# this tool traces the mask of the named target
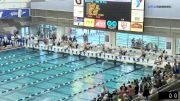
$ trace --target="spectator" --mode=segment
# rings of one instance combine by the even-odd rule
[[[177,79],[177,75],[175,74],[173,74],[172,78],[172,82],[175,82]]]
[[[108,101],[108,94],[105,94],[103,98],[103,101]]]
[[[171,66],[169,61],[168,64],[165,65],[165,71],[166,71],[170,72],[171,70]]]
[[[103,97],[102,99],[102,96],[98,95],[98,97],[97,101],[102,101]]]
[[[173,80],[172,75],[170,75],[166,82],[167,82],[167,84],[173,83],[172,82]]]
[[[77,42],[76,36],[73,37],[73,42]]]
[[[176,73],[179,74],[180,74],[180,63],[179,61],[177,66]]]
[[[164,59],[167,60],[168,58],[167,51],[164,55]]]
[[[150,94],[153,94],[157,92],[157,88],[154,86],[153,85],[150,91]]]
[[[144,88],[143,95],[147,100],[148,98],[149,94],[150,96],[149,89],[146,85]]]
[[[112,101],[117,101],[118,97],[117,95],[117,91],[113,91],[112,96],[113,94],[112,99]]]
[[[177,62],[174,62],[174,65],[172,69],[173,73],[176,74],[177,70]]]
[[[119,94],[120,98],[123,98],[123,94],[125,93],[125,89],[122,85],[120,88]]]
[[[96,98],[95,98],[91,101],[96,101]]]
[[[137,82],[135,85],[135,89],[134,87],[135,91],[135,95],[137,95],[139,91],[139,86]]]
[[[69,41],[72,42],[73,41],[71,36],[69,36]]]
[[[125,92],[123,95],[123,101],[129,101],[129,98],[127,94]]]
[[[128,93],[130,100],[132,100],[134,95],[135,90],[134,92],[134,88],[131,87],[133,86],[129,85],[128,88]]]

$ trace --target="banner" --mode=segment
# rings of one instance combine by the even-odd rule
[[[24,8],[22,9],[18,9],[4,10],[0,10],[0,19],[12,19],[19,18],[30,17],[30,9],[28,8]]]
[[[145,0],[145,17],[152,18],[160,18],[175,19],[180,19],[180,13],[178,12],[177,12],[180,8],[179,3],[180,5],[180,0]]]

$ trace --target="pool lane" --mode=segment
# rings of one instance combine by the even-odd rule
[[[44,56],[48,56],[54,53],[50,53],[42,52],[32,51],[32,53],[28,53],[30,52],[24,54],[18,55],[14,55],[16,56],[11,58],[5,59],[4,59],[0,61],[1,67],[5,65],[13,64],[14,63],[23,62],[27,60],[33,60],[33,58],[34,58],[42,56],[43,57]]]
[[[33,75],[37,73],[45,73],[47,72],[45,71],[50,72],[54,73],[50,70],[56,71],[58,69],[58,65],[64,64],[62,63],[58,64],[46,63],[42,63],[44,64],[40,64],[37,66],[32,67],[34,68],[30,67],[32,68],[26,68],[13,73],[11,73],[11,77],[3,79],[4,80],[1,79],[0,83],[10,82],[21,78],[24,77]],[[72,62],[74,61],[69,61],[71,62],[66,62],[65,64]],[[4,77],[2,76],[1,76],[2,78]],[[5,76],[7,75],[6,73]]]
[[[57,82],[61,84],[59,87],[57,86],[50,88],[49,87],[50,90],[54,88],[59,88],[61,89],[57,92],[60,94],[63,94],[63,90],[60,88],[66,86],[66,85],[70,85],[70,87],[69,88],[79,87],[79,85],[87,84],[81,88],[86,88],[90,87],[90,86],[98,83],[104,81],[108,80],[108,78],[112,78],[117,75],[111,75],[104,73],[106,71],[110,70],[111,69],[111,70],[119,68],[120,67],[113,67],[115,68],[109,67],[111,68],[107,68],[105,69],[104,67],[104,71],[103,71],[101,67],[101,69],[103,72],[101,72],[97,71],[93,73],[90,75],[84,75],[82,74],[84,73],[80,74],[81,70],[80,72],[76,72],[79,76],[79,74],[81,75],[80,80],[78,77],[78,79],[76,78],[74,82],[74,78],[72,81],[66,80],[65,81],[59,80],[55,80],[52,82]],[[101,74],[106,76],[104,79],[100,78],[102,79],[97,79],[97,76],[100,76],[96,74]],[[78,92],[78,90],[76,90],[76,92],[69,91],[69,90],[68,88],[67,92],[68,90],[70,94],[74,94]],[[47,97],[48,95],[44,93],[42,92],[44,91],[41,91],[47,99]],[[64,78],[68,78],[71,79],[68,77],[72,77],[74,76],[70,76],[66,75],[68,76],[63,78],[64,80]],[[93,82],[88,82],[91,80],[96,80]],[[30,94],[34,96],[35,95],[39,93],[34,93],[36,94]],[[71,85],[71,83],[75,84],[76,85]],[[119,75],[120,75],[120,73],[122,74],[123,72],[120,72]],[[89,68],[91,68],[95,66],[91,65],[93,66]],[[46,93],[51,93],[50,91]],[[50,99],[52,100],[54,101],[54,99]],[[66,92],[65,96],[67,94]],[[51,98],[53,97],[51,96],[50,96]],[[56,89],[52,90],[53,91]],[[99,70],[98,68],[97,70]],[[64,86],[61,86],[62,85]]]
[[[61,55],[56,55],[55,57],[52,53],[51,55],[46,55],[48,56],[42,55],[33,57],[31,60],[27,60],[22,62],[19,62],[15,64],[11,63],[13,64],[10,64],[0,67],[0,75],[1,75],[13,72],[14,71],[21,70],[19,69],[32,68],[33,66],[37,66],[41,64],[45,64],[46,62],[51,61],[55,59],[58,59],[62,57]],[[52,58],[49,58],[50,57]]]
[[[74,64],[72,64],[72,63],[68,65],[69,64],[63,63],[64,65],[63,66],[65,67],[60,68],[56,68],[56,70],[47,71],[42,73],[38,73],[37,76],[35,73],[34,77],[32,74],[31,78],[35,78],[40,79],[43,77],[45,77],[45,75],[48,75],[53,74],[60,71],[57,70],[64,71],[62,73],[69,70],[71,67],[72,69],[72,65],[77,65],[76,66],[75,68],[79,67],[80,65],[77,64],[81,64],[82,67],[82,64],[87,65],[87,63],[86,62],[80,63],[82,61],[75,61]],[[27,71],[35,71],[38,69],[39,70],[40,69],[41,71],[41,67],[37,67],[35,68],[34,68],[30,70]],[[22,70],[24,71],[18,71],[15,73],[13,74],[20,74],[26,72],[26,71]],[[47,67],[48,68],[49,68],[47,64],[42,64],[42,65]],[[20,81],[24,82],[23,81],[22,78]],[[3,87],[2,84],[1,87]],[[45,69],[44,66],[43,68]],[[12,88],[7,88],[10,89]],[[17,79],[16,81],[18,81]],[[4,85],[6,85],[5,83]],[[13,87],[14,89],[14,86]]]
[[[38,52],[38,50],[27,49],[23,48],[18,48],[20,49],[15,49],[6,51],[0,52],[0,60],[4,59],[14,58],[9,56],[16,56],[14,57],[22,56],[26,54],[32,54]],[[45,52],[45,51],[44,50],[44,52]],[[5,57],[6,57],[7,58],[5,58]]]
[[[57,68],[60,70],[56,70],[54,72],[50,71],[45,72],[42,74],[37,74],[36,76],[36,74],[30,77],[33,78],[37,78],[38,80],[24,84],[19,87],[15,87],[7,90],[6,91],[2,91],[2,93],[4,93],[9,91],[18,90],[16,89],[25,87],[39,83],[44,82],[48,80],[53,78],[54,77],[60,77],[66,74],[64,74],[64,73],[68,74],[69,72],[68,73],[69,70],[65,68],[73,68],[70,66],[68,66],[68,63],[67,65],[61,68]],[[78,71],[77,67],[79,67],[79,66],[75,64],[77,64],[78,60],[77,62],[72,65],[75,65],[77,66],[71,70],[77,69]],[[48,74],[52,76],[48,76],[44,74]],[[88,65],[86,63],[86,65],[84,67]],[[61,70],[63,72],[58,71]],[[31,70],[34,71],[34,70],[35,69]],[[16,73],[19,74],[19,73],[20,72]],[[58,75],[56,74],[59,73]],[[57,75],[52,75],[55,74]],[[72,64],[72,62],[70,63]],[[90,63],[89,65],[91,65]],[[23,81],[22,79],[21,81]],[[82,66],[82,63],[81,64]]]
[[[144,74],[144,68],[135,70],[131,71],[128,71],[131,73],[125,72],[128,74],[121,76],[120,77],[120,78],[114,80],[110,80],[113,78],[108,78],[110,81],[106,83],[106,81],[104,84],[110,92],[115,91],[113,90],[120,89],[118,88],[124,84],[122,83],[127,83],[129,81],[133,81],[133,80],[144,76],[148,74]],[[102,88],[101,84],[100,86],[96,84],[95,86],[97,87],[89,87],[93,89],[89,89],[88,91],[88,89],[84,92],[82,91],[86,90],[84,88],[81,92],[80,90],[81,93],[79,93],[76,95],[68,98],[68,96],[63,97],[68,99],[65,100],[65,98],[63,101],[77,101],[77,100],[80,101],[90,101],[95,97],[102,92]],[[57,101],[60,100],[58,101],[62,101],[62,100],[62,99],[58,99]],[[73,95],[72,93],[71,95]]]

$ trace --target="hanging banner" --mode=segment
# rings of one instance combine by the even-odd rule
[[[4,10],[0,10],[0,19],[12,19],[19,18],[30,17],[30,8],[24,8],[22,9],[16,9]]]

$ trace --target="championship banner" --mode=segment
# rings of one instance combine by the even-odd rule
[[[30,17],[30,9],[29,8],[25,8],[23,9],[19,9],[5,10],[0,10],[0,19],[10,19],[19,18]]]

